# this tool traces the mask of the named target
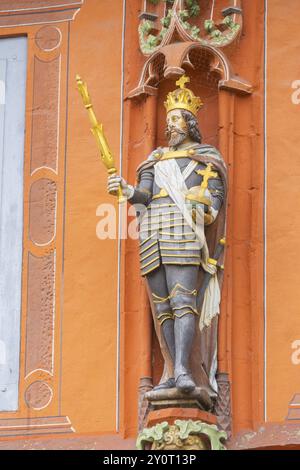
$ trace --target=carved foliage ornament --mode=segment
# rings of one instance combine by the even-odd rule
[[[138,450],[144,450],[147,444],[151,446],[151,450],[226,450],[225,445],[221,442],[227,440],[227,434],[223,431],[219,431],[217,426],[204,423],[200,421],[186,420],[175,420],[174,425],[169,425],[169,423],[165,421],[158,424],[150,428],[145,428],[138,436],[136,445]]]
[[[210,2],[199,0],[143,0],[143,12],[140,17],[139,33],[140,47],[143,54],[150,55],[162,47],[171,43],[174,37],[178,37],[183,41],[193,41],[198,42],[203,45],[208,45],[216,47],[224,47],[232,43],[238,36],[242,28],[242,11],[240,6],[241,0],[231,0],[232,6],[221,10],[218,0],[210,0]],[[210,8],[206,9],[209,2]],[[207,13],[210,17],[206,17]],[[152,13],[147,10],[152,10]]]

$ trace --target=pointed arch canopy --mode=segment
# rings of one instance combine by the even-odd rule
[[[158,86],[161,80],[180,76],[185,73],[184,67],[195,69],[207,67],[210,73],[218,74],[218,87],[238,94],[247,95],[253,93],[253,87],[248,81],[234,74],[231,64],[223,52],[213,46],[200,44],[197,42],[186,42],[184,43],[171,44],[159,49],[149,57],[144,66],[139,81],[138,86],[129,93],[127,97],[131,99],[147,95],[156,95]]]

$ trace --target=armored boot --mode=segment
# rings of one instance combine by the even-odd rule
[[[172,360],[173,366],[175,362],[175,349],[174,326],[174,320],[172,310],[170,304],[169,297],[165,298],[161,298],[155,294],[152,294],[153,300],[155,307],[155,311],[159,324],[161,325],[162,333]],[[164,389],[175,388],[175,379],[172,377],[167,380],[167,381],[156,386],[153,390],[155,391]]]
[[[196,291],[191,291],[177,284],[170,294],[170,302],[174,313],[175,323],[174,331],[175,335],[175,380],[177,389],[183,392],[188,393],[194,390],[196,386],[194,381],[190,372],[189,363],[192,346],[195,332],[197,311],[196,306]]]
[[[176,387],[180,390],[187,393],[193,391],[195,388],[195,384],[189,370],[189,362],[195,329],[195,315],[190,313],[183,316],[175,318],[175,343],[176,347],[175,374]]]

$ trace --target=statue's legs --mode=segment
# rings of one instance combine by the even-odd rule
[[[160,324],[161,325],[162,333],[174,366],[175,362],[175,349],[174,326],[174,320],[169,298],[169,293],[166,278],[165,267],[161,264],[158,268],[147,275],[147,280],[152,294],[152,298],[155,308],[155,313]],[[175,382],[173,377],[166,382],[155,387],[155,389],[170,388],[175,387]]]
[[[165,265],[167,283],[170,301],[174,316],[175,326],[174,325],[175,347],[175,365],[174,369],[175,375],[176,387],[185,392],[190,392],[196,387],[190,372],[189,361],[195,332],[197,309],[196,305],[197,295],[197,286],[199,266],[187,265]]]

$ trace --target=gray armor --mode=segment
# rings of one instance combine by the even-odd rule
[[[140,259],[142,275],[144,276],[156,269],[162,264],[165,265],[171,264],[182,265],[195,265],[200,266],[200,244],[191,228],[184,218],[181,212],[168,195],[160,196],[164,188],[159,188],[154,181],[154,168],[152,167],[141,171],[140,181],[138,186],[136,187],[133,195],[130,199],[130,204],[141,204],[147,207],[146,213],[141,217],[140,228]],[[214,211],[218,212],[222,204],[224,196],[224,188],[221,177],[209,178],[208,187],[212,200],[211,207]],[[197,171],[205,170],[206,166],[204,163],[198,163],[195,169],[185,182],[188,189],[193,188],[200,188],[203,178]],[[190,158],[183,157],[176,160],[182,172],[190,162]]]

